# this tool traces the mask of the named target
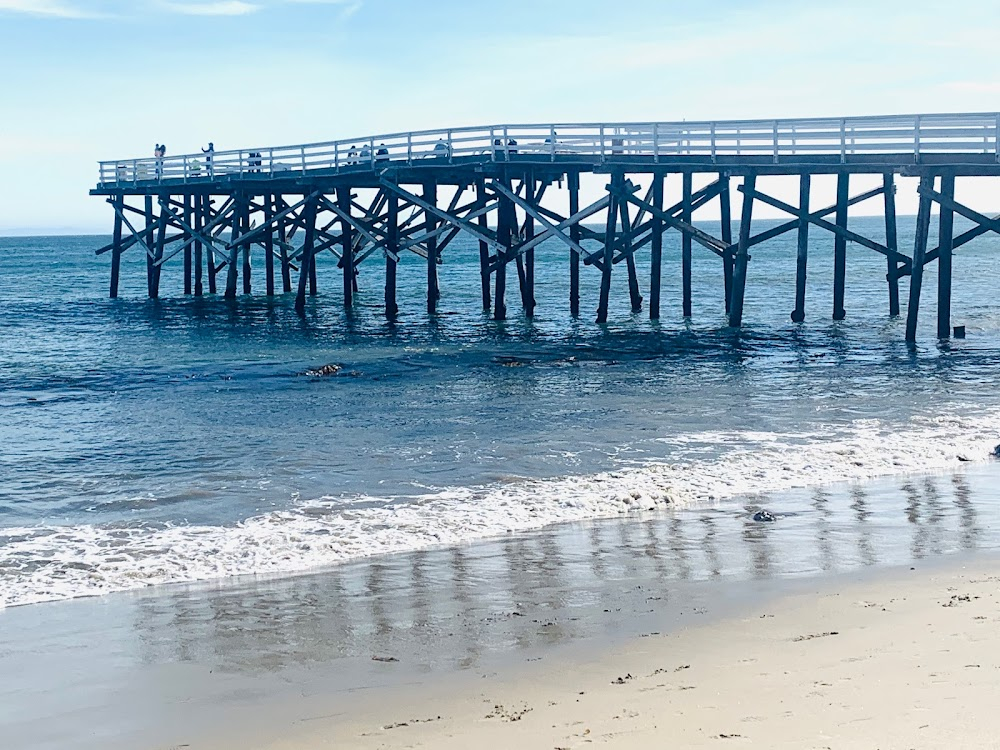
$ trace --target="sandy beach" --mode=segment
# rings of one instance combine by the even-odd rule
[[[994,709],[1000,699],[1000,599],[1000,558],[897,569],[859,585],[818,584],[815,592],[762,603],[735,617],[666,634],[651,633],[593,658],[541,659],[440,689],[429,684],[366,697],[365,707],[352,715],[301,720],[285,739],[258,747],[311,750],[315,748],[444,748],[505,747],[558,749],[597,746],[630,748],[759,746],[789,748],[880,748],[993,747],[1000,732],[1000,715]]]

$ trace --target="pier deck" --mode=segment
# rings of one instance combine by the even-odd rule
[[[267,294],[291,291],[297,273],[296,310],[304,312],[308,296],[316,294],[316,261],[328,251],[343,271],[343,304],[351,307],[360,265],[373,258],[385,259],[385,316],[396,317],[396,266],[403,251],[415,252],[427,262],[427,312],[435,313],[440,295],[437,269],[449,244],[460,233],[478,240],[483,310],[502,320],[507,314],[506,273],[511,263],[517,268],[521,304],[529,318],[534,312],[534,248],[546,239],[566,246],[572,315],[579,315],[579,269],[590,266],[602,275],[596,322],[606,323],[613,268],[624,260],[633,312],[643,309],[635,252],[650,245],[649,317],[659,318],[664,231],[681,233],[683,312],[691,316],[692,252],[695,244],[719,257],[722,296],[731,326],[741,326],[750,248],[787,232],[797,231],[796,294],[791,318],[804,321],[810,228],[822,228],[834,237],[833,318],[843,319],[848,241],[886,257],[887,313],[900,314],[899,279],[909,277],[906,338],[915,340],[924,266],[938,262],[938,336],[950,336],[951,262],[955,248],[1000,226],[1000,219],[985,216],[954,200],[955,178],[1000,176],[1000,112],[758,121],[509,125],[388,134],[323,143],[100,162],[99,182],[91,195],[104,196],[115,210],[114,240],[96,253],[111,255],[111,297],[117,297],[121,254],[135,246],[146,254],[148,296],[157,297],[162,266],[182,254],[186,294],[223,293],[228,299],[251,291],[251,252],[264,252]],[[918,176],[920,199],[913,254],[902,252],[896,242],[895,176]],[[887,224],[884,244],[847,229],[848,207],[874,198],[881,200]],[[811,176],[837,174],[837,202],[820,210],[810,210]],[[768,176],[799,176],[798,206],[778,199],[761,189]],[[753,209],[760,202],[789,214],[789,221],[756,234],[752,232]],[[693,213],[716,200],[722,218],[717,236],[693,225]],[[580,178],[590,175],[604,183],[600,199],[580,207]],[[674,206],[664,205],[664,183],[669,175],[680,175],[683,199]],[[851,196],[849,178],[857,174],[881,176],[879,187]],[[739,179],[739,237],[732,238],[730,179]],[[931,208],[936,202],[940,211],[940,246],[928,248]],[[976,227],[953,237],[955,212],[972,221]],[[692,175],[713,175],[709,184],[694,191]]]

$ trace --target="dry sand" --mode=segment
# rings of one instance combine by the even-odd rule
[[[350,715],[303,720],[282,740],[266,748],[313,750],[323,748],[507,748],[552,750],[597,746],[623,748],[707,747],[830,748],[919,748],[1000,747],[1000,560],[982,560],[959,567],[895,571],[876,580],[765,603],[731,620],[643,637],[613,652],[572,659],[556,656],[467,680],[462,686],[423,685],[404,692],[368,694],[363,709]]]

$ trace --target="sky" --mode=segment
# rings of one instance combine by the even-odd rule
[[[385,132],[510,122],[651,121],[796,117],[1000,110],[997,41],[1000,36],[1000,4],[994,0],[941,2],[877,0],[824,3],[783,0],[716,0],[710,3],[667,0],[512,0],[490,3],[451,0],[0,0],[0,230],[0,234],[33,231],[108,232],[111,209],[86,193],[97,182],[97,161],[150,156],[156,143],[166,143],[170,154],[191,153],[212,140],[218,150],[332,140]],[[976,197],[985,211],[1000,192],[976,188]],[[902,214],[916,209],[908,194],[899,197]]]

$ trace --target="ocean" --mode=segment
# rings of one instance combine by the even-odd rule
[[[185,582],[234,583],[246,575],[289,576],[371,556],[463,544],[563,522],[618,516],[644,518],[676,508],[771,506],[772,493],[817,486],[857,485],[876,478],[954,471],[962,462],[985,462],[1000,439],[1000,395],[996,387],[1000,318],[995,281],[1000,273],[1000,239],[982,237],[956,252],[953,320],[968,329],[968,339],[940,343],[935,337],[935,268],[927,267],[919,341],[912,347],[903,342],[904,319],[888,318],[884,258],[852,244],[848,249],[847,320],[832,322],[832,238],[813,230],[806,323],[793,325],[795,233],[754,248],[742,331],[726,328],[720,259],[695,247],[693,318],[680,317],[680,239],[666,235],[662,321],[631,313],[624,265],[616,267],[608,326],[594,324],[600,273],[582,267],[581,319],[570,318],[566,247],[548,241],[537,250],[535,319],[521,314],[514,271],[508,271],[508,321],[495,323],[480,310],[477,244],[459,236],[445,251],[438,316],[425,314],[423,260],[411,254],[399,264],[399,322],[389,325],[382,315],[382,268],[374,255],[361,268],[354,311],[344,313],[334,256],[319,259],[319,292],[300,319],[289,296],[264,297],[262,258],[255,256],[253,297],[183,297],[179,257],[164,267],[160,301],[146,300],[144,259],[133,249],[123,256],[121,297],[108,300],[108,256],[93,256],[106,237],[0,238],[0,608]],[[882,217],[851,217],[851,229],[879,240],[884,237]],[[900,217],[900,248],[912,248],[913,217]],[[643,294],[648,300],[648,251],[638,256]],[[316,377],[304,373],[326,363],[342,366],[334,376]]]

